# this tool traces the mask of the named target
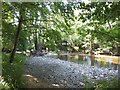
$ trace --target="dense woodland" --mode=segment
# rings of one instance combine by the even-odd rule
[[[69,51],[77,51],[85,53],[89,53],[91,51],[97,52],[97,51],[101,52],[110,53],[114,55],[120,53],[120,42],[119,37],[120,39],[120,26],[119,28],[120,21],[119,23],[120,17],[120,3],[118,2],[105,2],[97,3],[93,2],[87,4],[83,2],[78,2],[74,3],[70,2],[69,3],[59,2],[49,2],[43,3],[45,2],[37,3],[32,2],[28,3],[27,2],[19,3],[15,3],[11,2],[13,3],[3,3],[2,9],[3,11],[2,15],[2,19],[3,47],[2,51],[8,52],[12,52],[11,58],[13,58],[15,51],[23,51],[30,50],[28,51],[40,49],[51,51],[56,51],[65,50],[65,49]],[[68,46],[62,45],[61,45],[62,42],[66,42]]]
[[[99,54],[116,55],[120,55],[120,2],[93,2],[89,3],[81,2],[21,2],[11,2],[9,3],[5,2],[3,3],[2,4],[2,44],[3,42],[2,52],[8,53],[10,54],[9,58],[9,62],[13,62],[16,53],[20,52],[25,54],[28,53],[31,55],[41,55],[46,53],[50,51],[54,51],[58,53],[61,52],[67,52],[71,53],[78,52],[84,54]]]

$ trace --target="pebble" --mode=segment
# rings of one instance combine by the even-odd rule
[[[100,75],[100,77],[104,77],[104,75]]]
[[[81,87],[82,86],[84,86],[86,85],[82,82],[80,82]]]
[[[102,78],[103,79],[107,79],[118,75],[118,70],[111,70],[107,68],[101,68],[90,66],[89,66],[82,64],[78,64],[73,62],[65,61],[58,59],[57,60],[53,58],[48,57],[44,57],[44,56],[42,57],[35,57],[27,58],[29,59],[25,61],[25,67],[24,67],[26,71],[30,71],[28,72],[30,73],[36,77],[38,77],[43,80],[48,82],[53,83],[54,86],[58,86],[59,85],[55,84],[56,82],[66,86],[67,87],[77,87],[84,86],[84,81],[85,79],[89,81],[94,80],[98,80]],[[64,81],[61,81],[62,80]]]

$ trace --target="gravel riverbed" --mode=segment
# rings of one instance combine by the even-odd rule
[[[40,57],[29,57],[25,62],[24,69],[25,67],[25,72],[28,74],[30,74],[34,76],[43,81],[48,82],[54,85],[57,85],[63,87],[67,87],[71,88],[71,87],[73,88],[82,87],[84,86],[84,82],[88,81],[89,82],[94,82],[95,80],[106,79],[112,78],[113,76],[117,76],[118,74],[118,70],[113,70],[106,68],[100,68],[92,66],[85,65],[83,64],[79,64],[72,62],[62,60],[58,59],[56,59],[49,57],[42,56]]]

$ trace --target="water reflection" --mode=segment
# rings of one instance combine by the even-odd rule
[[[79,64],[83,64],[93,66],[100,67],[104,67],[116,70],[118,69],[118,65],[117,62],[118,62],[116,58],[115,57],[115,61],[114,58],[108,57],[102,57],[104,56],[100,57],[91,56],[87,56],[83,55],[85,56],[80,55],[76,54],[78,55],[59,55],[58,58],[64,60],[74,62]]]

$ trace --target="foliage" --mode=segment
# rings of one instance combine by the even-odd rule
[[[8,85],[11,89],[15,89],[23,87],[24,83],[23,82],[23,78],[22,77],[23,71],[22,71],[25,58],[25,55],[21,54],[16,54],[15,58],[15,62],[11,64],[7,62],[10,62],[8,61],[9,55],[4,53],[3,53],[2,57],[3,55],[2,68],[3,66],[2,71],[3,75],[2,73],[3,79]]]
[[[120,84],[118,79],[119,78],[115,77],[113,78],[112,78],[108,80],[98,80],[93,82],[95,83],[86,83],[85,88],[87,89],[88,88],[92,88],[96,90],[108,90],[110,87],[111,89],[114,88],[112,89],[119,88],[119,84]]]
[[[87,4],[83,2],[51,2],[14,2],[6,3],[8,2],[3,2],[2,9],[2,37],[3,49],[6,49],[11,51],[14,45],[15,40],[15,36],[17,31],[20,20],[20,10],[22,10],[21,14],[23,18],[22,26],[22,30],[20,32],[17,44],[18,44],[16,48],[19,51],[35,50],[35,46],[39,44],[43,47],[48,48],[48,50],[56,51],[60,50],[62,46],[61,43],[62,41],[66,41],[69,43],[68,47],[70,48],[69,50],[73,49],[75,47],[79,47],[78,51],[86,53],[99,50],[100,52],[107,51],[107,50],[104,49],[110,48],[108,51],[113,53],[113,55],[116,54],[120,53],[120,39],[119,41],[120,35],[120,2],[92,2]],[[3,54],[3,72],[4,80],[7,82],[9,86],[13,88],[17,88],[21,86],[21,79],[22,71],[21,66],[22,68],[24,56],[22,55],[16,55],[15,57],[15,61],[11,66],[8,62],[8,56],[10,55]],[[97,85],[93,85],[93,86],[98,87],[103,87],[107,84],[103,84],[99,83]],[[104,82],[108,84],[108,81]],[[103,82],[105,81],[101,81],[99,82]],[[22,9],[21,7],[22,4]]]
[[[24,20],[22,30],[20,34],[18,47],[17,45],[18,50],[23,51],[33,48],[34,48],[35,44],[34,41],[37,36],[37,43],[40,43],[45,47],[49,48],[49,50],[53,50],[60,49],[59,47],[60,47],[62,40],[64,40],[68,41],[70,46],[73,47],[77,46],[81,50],[79,51],[84,50],[88,51],[92,47],[90,47],[91,45],[94,50],[94,44],[99,44],[100,48],[105,48],[110,47],[112,48],[115,44],[119,45],[120,43],[118,35],[120,30],[119,29],[119,3],[115,2],[111,3],[103,2],[96,3],[94,2],[86,4],[87,3],[82,2],[78,3],[78,2],[75,3],[71,2],[67,3],[61,2],[40,2],[42,3],[34,2],[29,3],[25,2],[27,3],[22,3],[23,5],[24,10],[23,15]],[[4,13],[2,13],[3,15],[3,40],[4,48],[6,48],[10,49],[13,45],[15,32],[16,32],[17,24],[18,22],[17,17],[19,17],[18,13],[20,8],[20,7],[19,3],[10,3],[12,4],[3,3],[3,8]],[[17,23],[12,23],[15,22]]]

